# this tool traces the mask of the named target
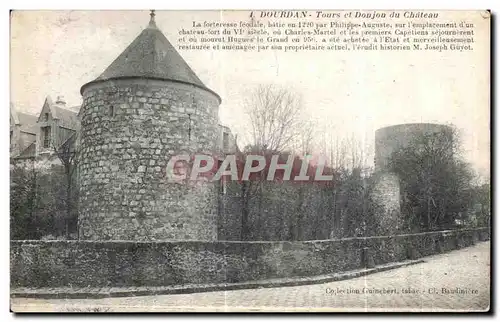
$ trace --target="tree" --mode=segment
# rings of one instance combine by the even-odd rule
[[[298,132],[296,133],[296,137],[294,141],[296,142],[296,146],[294,147],[294,151],[301,155],[310,155],[314,152],[315,140],[317,136],[315,132],[315,126],[313,122],[309,120],[301,121],[298,125]]]
[[[64,137],[53,141],[52,146],[55,154],[63,166],[64,172],[64,179],[65,193],[64,200],[66,216],[65,217],[65,234],[68,239],[72,231],[76,230],[78,212],[77,208],[78,194],[76,179],[76,171],[78,164],[79,156],[79,152],[77,144],[77,133],[75,132],[66,138]],[[62,141],[62,145],[58,143]]]
[[[301,96],[286,89],[275,85],[260,85],[251,91],[245,101],[245,112],[248,117],[250,126],[250,142],[244,150],[242,162],[246,162],[246,156],[252,154],[258,154],[268,158],[273,154],[279,154],[285,159],[295,148],[307,153],[311,151],[313,136],[313,127],[311,123],[304,121]],[[257,180],[241,181],[242,214],[241,221],[241,239],[246,240],[250,238],[251,233],[249,217],[250,213],[251,201],[260,198],[257,203],[262,203],[264,183],[266,179],[266,174],[259,176]],[[261,220],[260,210],[254,230],[260,230]]]
[[[428,133],[423,133],[415,137],[405,146],[392,153],[389,162],[389,170],[397,174],[400,179],[402,195],[402,213],[406,215],[406,229],[421,231],[451,228],[455,226],[457,219],[461,219],[467,210],[470,199],[469,191],[473,178],[473,174],[469,164],[463,161],[460,155],[460,142],[457,130],[451,127],[439,131]]]
[[[64,200],[65,192],[64,184],[60,185],[64,180],[64,176],[60,166],[54,165],[51,166],[32,159],[18,160],[14,160],[11,166],[10,187],[10,203],[11,239],[39,239],[45,236],[60,236],[65,230],[63,225],[66,221]]]
[[[342,237],[371,234],[376,232],[372,230],[372,218],[368,219],[373,207],[373,202],[369,199],[370,191],[370,179],[367,175],[369,169],[367,165],[367,157],[366,148],[354,133],[343,135],[334,135],[329,129],[325,128],[322,135],[323,149],[323,153],[328,156],[329,162],[329,166],[332,170],[334,179],[332,184],[329,188],[331,199],[329,215],[327,221],[330,231],[330,237]]]
[[[36,197],[36,170],[34,166],[34,161],[28,159],[23,165],[14,163],[10,167],[10,215],[11,239],[36,239],[34,232]]]
[[[255,88],[245,100],[245,112],[250,121],[251,135],[252,142],[249,144],[254,147],[258,147],[267,151],[271,151],[280,152],[292,148],[295,144],[299,134],[304,130],[302,116],[302,100],[301,96],[281,87],[273,85],[260,85]]]
[[[475,204],[480,208],[475,213],[477,222],[477,226],[484,227],[489,227],[491,224],[491,189],[489,183],[485,183],[475,187],[473,191]]]

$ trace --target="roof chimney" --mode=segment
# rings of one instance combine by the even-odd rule
[[[64,96],[57,96],[56,104],[64,106],[66,105],[66,100],[65,102]]]

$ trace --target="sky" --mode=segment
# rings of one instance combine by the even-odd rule
[[[404,123],[424,122],[453,124],[460,130],[464,143],[465,156],[480,174],[487,176],[490,167],[489,44],[488,24],[477,14],[462,13],[462,17],[441,15],[444,20],[469,20],[478,24],[473,52],[390,52],[386,51],[344,52],[333,51],[292,53],[276,52],[253,53],[205,51],[179,51],[206,86],[218,93],[222,98],[219,115],[222,122],[231,127],[232,131],[244,138],[245,118],[243,111],[243,100],[249,89],[260,84],[274,84],[288,88],[301,96],[307,117],[315,122],[318,135],[327,135],[340,138],[356,136],[366,149],[369,156],[372,152],[375,130],[381,127]],[[11,17],[11,101],[18,109],[36,114],[41,110],[45,97],[63,95],[70,106],[81,104],[80,86],[98,77],[149,23],[149,11],[16,11]],[[156,11],[156,23],[173,45],[177,46],[178,31],[182,28],[188,28],[194,21],[232,21],[247,20],[249,11]]]

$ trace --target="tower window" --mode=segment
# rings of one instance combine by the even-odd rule
[[[229,133],[225,132],[223,134],[223,150],[226,151],[229,147]]]
[[[191,139],[191,114],[188,114],[189,123],[188,126],[188,138],[190,142]]]
[[[116,115],[115,106],[113,105],[109,105],[108,110],[108,116],[110,117],[114,117]]]

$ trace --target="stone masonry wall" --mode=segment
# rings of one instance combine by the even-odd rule
[[[164,286],[190,284],[228,283],[277,278],[286,278],[302,276],[312,276],[340,272],[362,268],[369,262],[376,265],[436,254],[472,245],[479,240],[489,240],[489,227],[465,230],[445,231],[405,235],[296,242],[179,241],[165,242],[73,241],[11,241],[10,253],[11,287],[103,287],[138,286]]]
[[[394,234],[400,231],[402,223],[402,217],[400,206],[400,185],[398,176],[392,173],[386,173],[382,172],[375,175],[375,181],[372,193],[372,198],[378,208],[377,214],[377,218],[380,228],[384,234]]]
[[[190,239],[213,240],[217,239],[217,189],[212,183],[199,183],[192,185],[167,181],[165,168],[171,157],[177,154],[212,153],[215,147],[218,132],[218,112],[219,98],[210,92],[189,84],[143,79],[123,79],[91,84],[84,89],[81,113],[81,161],[79,165],[80,195],[80,237],[91,240],[186,240]]]

